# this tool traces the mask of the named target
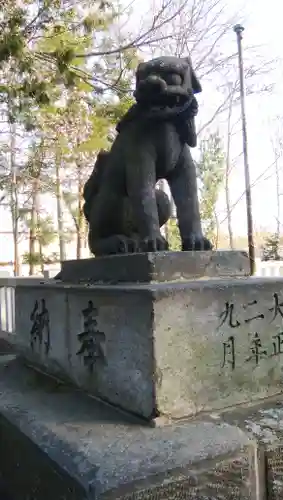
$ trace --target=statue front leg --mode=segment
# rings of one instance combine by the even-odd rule
[[[149,150],[146,146],[141,145],[132,152],[133,158],[128,157],[126,163],[126,179],[127,193],[129,197],[138,232],[141,239],[141,251],[150,252],[168,250],[168,244],[161,234],[160,230],[155,188],[156,183],[155,160],[155,156],[154,151]]]
[[[170,175],[168,181],[177,211],[178,224],[179,228],[183,251],[202,250],[212,250],[212,243],[203,235],[201,224],[198,196],[196,169],[188,147],[185,145],[175,169]]]

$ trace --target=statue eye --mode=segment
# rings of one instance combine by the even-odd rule
[[[168,85],[175,85],[177,86],[182,85],[182,80],[181,76],[175,73],[169,73],[163,76],[164,79]]]

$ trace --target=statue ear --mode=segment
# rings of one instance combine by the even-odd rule
[[[194,92],[194,93],[198,93],[202,92],[202,87],[192,67],[191,68],[191,74],[192,88]]]
[[[144,62],[140,62],[136,70],[136,83],[140,83],[138,82],[143,79],[148,71],[148,63]]]
[[[190,76],[191,80],[192,89],[195,94],[198,93],[202,92],[202,87],[199,80],[196,75],[192,65],[191,57],[189,56],[185,58],[185,59],[189,67]]]
[[[137,68],[136,71],[135,75],[136,77],[136,84],[137,86],[140,80],[141,74],[143,72],[144,68],[144,63],[140,63]]]

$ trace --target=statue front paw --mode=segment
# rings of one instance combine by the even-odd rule
[[[169,245],[166,239],[160,234],[160,235],[153,237],[144,238],[141,242],[141,251],[144,252],[152,252],[165,251],[169,250]]]
[[[203,236],[200,236],[192,234],[190,237],[186,238],[182,241],[182,251],[208,251],[213,249],[213,245],[212,244],[208,239]]]
[[[139,244],[137,240],[135,239],[120,235],[116,235],[115,237],[116,241],[116,249],[115,253],[120,254],[124,254],[135,253],[139,252]]]

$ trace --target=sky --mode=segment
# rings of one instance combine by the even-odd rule
[[[274,63],[274,71],[270,74],[271,82],[275,82],[275,87],[271,94],[264,96],[247,97],[246,102],[247,118],[248,152],[252,192],[254,230],[262,229],[275,230],[277,210],[275,166],[270,168],[263,174],[267,168],[274,163],[274,155],[271,142],[272,137],[276,134],[275,116],[279,114],[283,115],[283,92],[282,77],[283,73],[281,64],[279,60],[282,56],[281,51],[283,4],[280,0],[271,0],[267,3],[263,0],[249,0],[248,7],[244,24],[245,28],[243,35],[243,54],[245,63],[245,47],[255,43],[263,46],[258,50],[268,58],[278,59],[278,63]],[[243,157],[240,157],[233,172],[231,186],[231,193],[232,205],[236,202],[245,190]],[[233,211],[233,226],[238,234],[246,234],[246,208],[245,196]],[[242,152],[242,137],[240,132],[235,145],[237,153]],[[283,223],[283,197],[282,199],[281,219]],[[279,162],[279,168],[282,169],[283,165]],[[235,0],[230,4],[238,2]]]
[[[250,97],[246,98],[246,107],[248,142],[248,151],[252,193],[254,228],[256,232],[262,229],[275,232],[277,210],[275,172],[275,166],[271,167],[274,161],[271,139],[276,129],[275,118],[279,113],[283,117],[283,76],[281,43],[282,35],[283,1],[279,0],[251,0],[244,2],[240,0],[228,0],[225,15],[229,16],[235,12],[239,12],[239,21],[246,27],[243,36],[243,51],[244,65],[247,58],[247,47],[254,45],[258,46],[257,50],[258,58],[264,58],[268,60],[278,59],[272,66],[272,71],[265,78],[266,83],[275,83],[271,94]],[[231,174],[230,187],[231,205],[234,206],[232,215],[233,227],[235,234],[246,235],[246,206],[244,193],[245,187],[243,157],[239,157]],[[203,92],[200,98],[200,110],[197,122],[205,122],[211,115],[213,109],[213,83],[206,87],[206,82],[203,82]],[[221,230],[227,231],[227,223],[224,192],[220,197],[217,209]],[[233,140],[232,156],[238,156],[242,150],[241,123],[238,134]],[[226,125],[222,116],[220,125],[217,121],[211,126],[215,129],[225,130]],[[235,33],[231,29],[231,50],[236,51],[237,45]],[[283,162],[279,165],[283,183]],[[282,202],[281,219],[283,224],[283,195]],[[235,74],[238,74],[238,67],[235,63]],[[256,59],[252,64],[256,65],[260,63]],[[139,19],[139,11],[134,13]],[[144,4],[139,9],[144,10]]]
[[[278,62],[274,66],[274,70],[270,76],[275,85],[272,94],[264,97],[246,98],[247,116],[248,148],[251,184],[275,161],[270,138],[276,134],[275,116],[279,114],[283,117],[283,84],[282,79],[283,73],[280,59],[282,55],[281,43],[282,35],[283,2],[279,0],[271,0],[267,3],[263,0],[249,0],[248,4],[245,25],[243,46],[253,44],[263,44],[262,51],[268,57],[274,59],[278,58]],[[276,198],[276,188],[275,167],[269,169],[261,179],[252,189],[253,212],[255,229],[265,228],[269,230],[275,230],[277,209]],[[233,199],[237,200],[244,190],[244,174],[243,157],[238,161],[235,179]],[[233,214],[233,222],[238,231],[245,233],[246,229],[245,219],[246,209],[244,198],[243,202],[238,205]],[[279,167],[281,171],[281,183],[283,179],[282,171],[283,163],[279,161]],[[283,196],[282,198],[281,219],[283,223]]]

